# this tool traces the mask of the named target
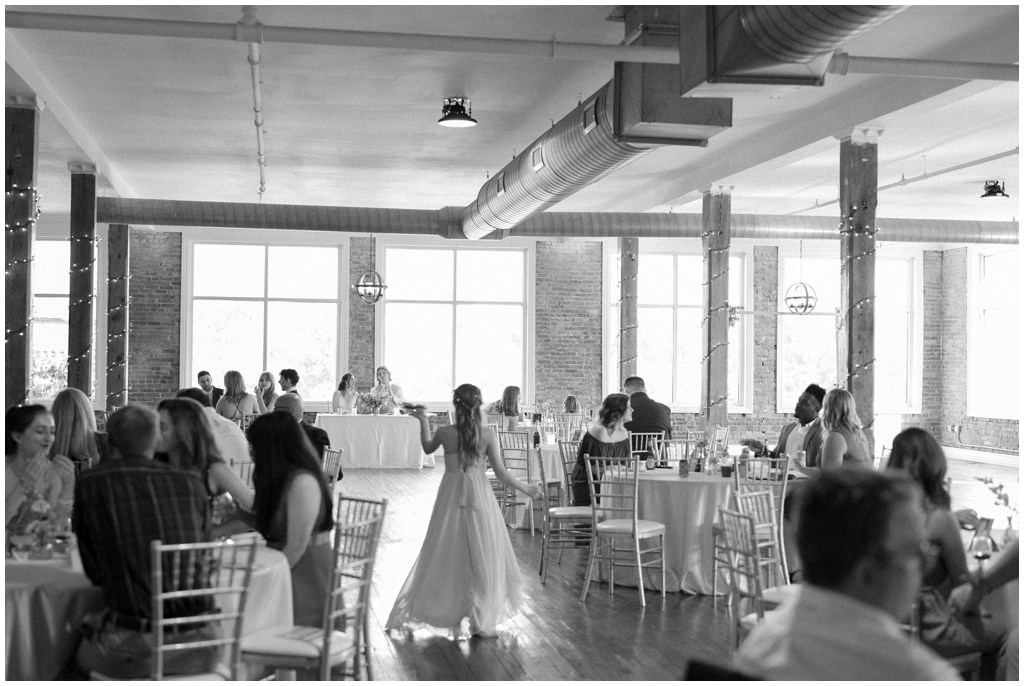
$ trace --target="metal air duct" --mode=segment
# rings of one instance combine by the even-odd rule
[[[614,112],[613,82],[609,82],[532,143],[510,163],[487,181],[480,190],[476,201],[462,210],[459,219],[461,229],[466,238],[479,239],[495,231],[507,230],[651,150],[650,146],[639,146],[618,141],[613,130]]]

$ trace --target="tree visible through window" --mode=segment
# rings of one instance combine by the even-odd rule
[[[191,372],[193,376],[201,370],[211,371],[215,385],[222,386],[225,372],[235,370],[242,374],[249,392],[256,386],[260,373],[266,369],[276,378],[282,368],[296,369],[300,377],[298,391],[307,400],[328,401],[337,385],[338,333],[338,265],[340,247],[197,244],[194,248]]]
[[[69,329],[70,242],[66,240],[37,240],[34,245],[34,255],[31,278],[33,295],[32,306],[32,373],[31,382],[33,398],[52,398],[66,385]]]
[[[506,386],[517,385],[525,392],[525,252],[521,250],[451,249],[388,247],[385,251],[387,294],[384,310],[384,360],[407,397],[422,402],[448,403],[454,388],[464,382],[479,386],[486,402],[498,399]]]

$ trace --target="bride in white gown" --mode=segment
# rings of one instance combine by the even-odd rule
[[[512,615],[521,604],[521,575],[501,512],[485,472],[488,461],[498,479],[536,499],[544,497],[539,484],[526,484],[514,478],[504,469],[495,433],[483,425],[481,393],[477,387],[464,383],[453,394],[456,425],[440,427],[432,438],[425,414],[421,409],[408,410],[420,420],[422,449],[429,454],[444,446],[445,468],[422,549],[394,605],[386,625],[387,630],[408,626],[414,628],[424,625],[448,629],[460,635],[463,620],[468,617],[470,634],[494,637],[497,625]]]

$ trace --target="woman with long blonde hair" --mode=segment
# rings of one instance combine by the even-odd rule
[[[445,467],[422,549],[395,603],[385,629],[426,624],[461,634],[463,620],[468,617],[470,634],[486,636],[495,636],[497,624],[507,619],[522,602],[521,590],[522,578],[502,514],[484,470],[489,463],[497,479],[535,499],[544,497],[541,485],[523,483],[507,472],[502,461],[495,432],[485,426],[480,389],[470,384],[463,384],[454,390],[455,424],[439,427],[432,438],[427,418],[422,407],[407,408],[420,421],[422,449],[429,454],[444,446]]]
[[[224,375],[225,392],[215,408],[218,414],[232,420],[241,420],[245,415],[260,414],[259,405],[254,395],[246,392],[244,379],[239,371],[231,370]]]
[[[74,388],[66,388],[58,393],[53,403],[51,410],[56,427],[55,440],[50,449],[50,457],[64,455],[75,463],[93,466],[98,464],[100,457],[98,444],[96,438],[97,427],[94,413],[90,400],[81,390]]]
[[[823,428],[827,431],[820,458],[821,468],[825,470],[841,467],[859,466],[872,467],[872,462],[868,441],[861,428],[861,422],[857,414],[855,401],[851,393],[845,389],[835,388],[827,393],[824,400],[821,415]]]
[[[275,390],[275,378],[269,371],[265,371],[260,374],[257,386],[254,389],[254,395],[257,402],[259,413],[262,414],[272,411],[276,402],[278,395]]]

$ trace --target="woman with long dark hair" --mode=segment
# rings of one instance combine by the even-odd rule
[[[322,474],[314,448],[294,418],[288,412],[272,412],[256,418],[249,427],[248,434],[254,459],[255,513],[256,528],[266,539],[269,546],[281,550],[287,558],[291,568],[294,620],[296,625],[322,627],[325,602],[330,586],[333,552],[330,536],[333,524],[332,498]]]
[[[632,410],[628,395],[621,393],[612,393],[605,398],[599,411],[598,420],[583,435],[578,452],[577,461],[572,474],[573,503],[577,506],[589,506],[591,502],[584,455],[607,457],[631,457],[629,433],[623,426],[632,418]]]
[[[961,540],[959,523],[950,510],[951,499],[945,483],[947,464],[942,447],[932,435],[923,429],[913,427],[904,430],[894,438],[887,469],[906,472],[923,491],[927,538],[933,552],[924,561],[922,583],[919,599],[921,622],[921,640],[942,656],[947,658],[977,652],[982,652],[982,678],[994,679],[998,652],[1002,644],[1003,634],[986,619],[974,614],[958,614],[949,607],[948,600],[953,588],[970,580],[964,548]]]
[[[463,620],[468,617],[470,634],[486,636],[495,636],[497,624],[509,617],[521,603],[521,576],[502,515],[485,472],[488,462],[499,480],[535,499],[543,498],[543,489],[537,484],[525,484],[506,472],[502,461],[495,432],[485,426],[480,390],[472,384],[463,384],[454,390],[455,425],[439,427],[432,438],[423,409],[411,408],[409,413],[419,418],[424,452],[431,453],[444,446],[445,468],[422,549],[392,609],[385,629],[424,624],[449,629],[456,635],[461,634]]]
[[[211,497],[228,492],[238,504],[247,509],[251,509],[253,505],[253,493],[223,458],[217,445],[208,419],[200,403],[190,398],[176,397],[162,400],[157,407],[160,420],[161,441],[157,452],[167,454],[167,461],[173,466],[194,471],[200,475]]]
[[[50,507],[50,518],[60,530],[66,524],[73,506],[75,483],[75,469],[70,459],[62,455],[49,456],[49,452],[55,438],[54,418],[43,405],[12,406],[5,414],[5,524],[10,522],[25,502],[29,508],[35,500],[45,499]]]
[[[356,382],[354,376],[350,373],[346,373],[342,378],[337,389],[332,396],[332,413],[354,413],[359,394],[356,387]]]

